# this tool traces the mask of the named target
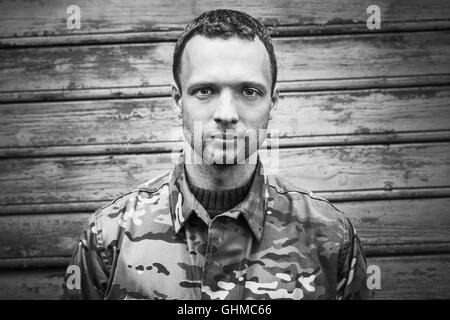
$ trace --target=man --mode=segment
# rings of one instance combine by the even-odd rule
[[[256,152],[264,139],[262,132],[267,129],[270,116],[278,100],[278,90],[276,86],[277,66],[271,39],[263,25],[245,13],[228,10],[218,10],[204,13],[188,25],[177,42],[174,54],[172,96],[174,104],[183,120],[183,132],[189,147],[173,170],[144,184],[97,211],[89,220],[89,226],[83,234],[66,273],[64,286],[66,298],[103,299],[335,299],[366,298],[370,295],[366,285],[366,260],[359,240],[349,220],[328,201],[273,175],[266,175]],[[248,143],[248,132],[257,138],[257,143]]]

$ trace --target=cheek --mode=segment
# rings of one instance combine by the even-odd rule
[[[262,128],[266,128],[268,124],[269,117],[270,105],[268,106],[263,106],[260,108],[255,109],[251,110],[244,110],[244,111],[241,117],[241,120],[243,120],[249,128],[253,128],[255,129]]]
[[[209,115],[209,111],[208,111],[210,108],[204,104],[198,102],[192,99],[186,98],[187,99],[183,99],[183,104],[182,102],[183,110],[183,119],[188,122],[192,123],[196,121],[202,121],[207,119]]]
[[[191,144],[193,138],[194,133],[203,132],[207,128],[208,120],[208,111],[204,106],[189,100],[189,99],[184,100],[182,105],[183,109],[182,119],[183,123],[183,127],[184,135]]]

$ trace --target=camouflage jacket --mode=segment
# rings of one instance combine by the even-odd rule
[[[65,274],[63,298],[76,299],[345,299],[370,298],[371,294],[366,285],[366,259],[358,237],[348,218],[328,201],[274,176],[264,176],[262,166],[259,161],[247,198],[232,209],[217,216],[212,220],[190,191],[185,176],[184,165],[182,159],[172,171],[140,186],[135,190],[116,199],[106,206],[96,211],[89,219],[88,226],[83,233]]]

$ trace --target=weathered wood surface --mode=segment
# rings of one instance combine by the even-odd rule
[[[438,74],[434,75],[383,77],[355,78],[348,78],[336,80],[330,79],[278,82],[281,93],[313,92],[356,89],[355,90],[375,88],[396,88],[429,86],[447,86],[450,82],[450,74]],[[0,103],[14,103],[18,101],[24,103],[46,101],[78,101],[106,99],[165,97],[170,96],[171,92],[171,86],[168,84],[143,87],[101,88],[66,90],[62,90],[16,91],[0,92]]]
[[[341,88],[339,80],[354,81],[363,78],[374,78],[377,84],[379,78],[408,77],[406,80],[424,75],[441,75],[450,73],[450,60],[447,55],[450,50],[450,31],[436,31],[430,32],[373,34],[293,38],[280,38],[275,40],[275,47],[280,68],[279,81],[311,82],[310,86],[314,89],[314,81],[333,80],[336,88]],[[54,90],[47,93],[47,99],[56,99],[59,95],[67,97],[67,91],[93,89],[114,89],[113,93],[124,88],[144,88],[155,86],[168,85],[172,80],[171,70],[173,43],[154,43],[84,46],[68,46],[41,48],[0,49],[0,92],[21,92]]]
[[[224,1],[195,0],[183,1],[183,11],[179,7],[179,2],[175,0],[164,1],[158,0],[125,2],[116,0],[112,1],[94,1],[80,0],[75,3],[81,8],[81,29],[69,30],[66,25],[66,20],[69,15],[66,11],[68,6],[74,4],[71,0],[29,1],[18,1],[9,0],[0,2],[0,39],[0,45],[40,45],[50,43],[73,43],[128,40],[139,41],[157,39],[175,39],[184,26],[201,12],[224,7],[247,12],[271,28],[273,35],[304,34],[331,32],[368,32],[366,21],[369,15],[365,9],[374,3],[368,0],[359,1],[347,0],[337,3],[324,0],[319,1],[305,0],[290,0],[274,1],[266,0]],[[450,6],[446,0],[409,0],[395,1],[381,0],[376,3],[381,8],[382,30],[413,30],[434,29],[438,27],[449,27]],[[91,35],[91,37],[78,37],[81,35]]]
[[[86,213],[78,214],[49,214],[9,216],[4,216],[0,217],[1,224],[1,230],[5,232],[1,237],[0,242],[2,246],[0,258],[24,258],[43,257],[70,256],[75,248],[82,231],[87,225],[87,220],[90,214]]]
[[[435,256],[425,256],[370,258],[368,260],[368,265],[378,265],[381,270],[381,290],[376,291],[376,299],[399,299],[403,300],[416,299],[450,299],[450,294],[448,288],[450,281],[450,276],[448,271],[450,270],[450,255],[437,255]]]
[[[381,272],[381,289],[375,291],[375,299],[450,299],[450,294],[448,290],[450,262],[450,255],[423,255],[425,256],[385,257],[368,258],[368,265],[375,265],[379,267]],[[62,284],[65,268],[54,268],[50,269],[12,270],[0,270],[0,299],[59,299],[62,293]]]
[[[420,143],[414,144],[335,146],[327,147],[283,149],[279,150],[279,174],[289,178],[293,183],[314,191],[336,191],[345,195],[346,192],[379,190],[386,193],[407,188],[442,188],[449,187],[450,165],[450,143]],[[0,205],[54,203],[109,200],[136,187],[140,184],[160,174],[167,172],[173,165],[175,157],[170,153],[161,154],[113,155],[4,159],[0,159]]]
[[[107,153],[148,151],[153,146],[155,152],[168,151],[175,145],[166,143],[182,140],[181,120],[176,117],[170,97],[160,98],[101,100],[90,101],[50,102],[0,105],[0,156],[29,156],[33,155],[84,154],[89,147],[90,153]],[[296,93],[283,94],[270,122],[270,128],[279,130],[281,140],[280,145],[291,145],[357,143],[408,141],[433,140],[450,136],[450,86],[438,87],[404,88]],[[122,144],[129,144],[128,148]]]
[[[400,254],[405,253],[441,252],[450,251],[450,198],[436,198],[434,199],[412,199],[381,201],[344,202],[334,204],[351,219],[365,246],[367,256]],[[51,258],[61,256],[71,256],[82,231],[87,225],[87,219],[92,213],[56,213],[52,214],[24,215],[0,215],[0,259]],[[20,265],[22,261],[18,260],[16,265]],[[4,267],[0,261],[0,267]]]

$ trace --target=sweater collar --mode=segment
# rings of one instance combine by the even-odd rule
[[[199,201],[202,207],[206,209],[212,219],[216,215],[231,209],[244,200],[250,189],[253,179],[253,174],[247,184],[238,188],[226,190],[216,191],[200,188],[194,186],[188,180],[188,185],[190,190],[198,201]]]

